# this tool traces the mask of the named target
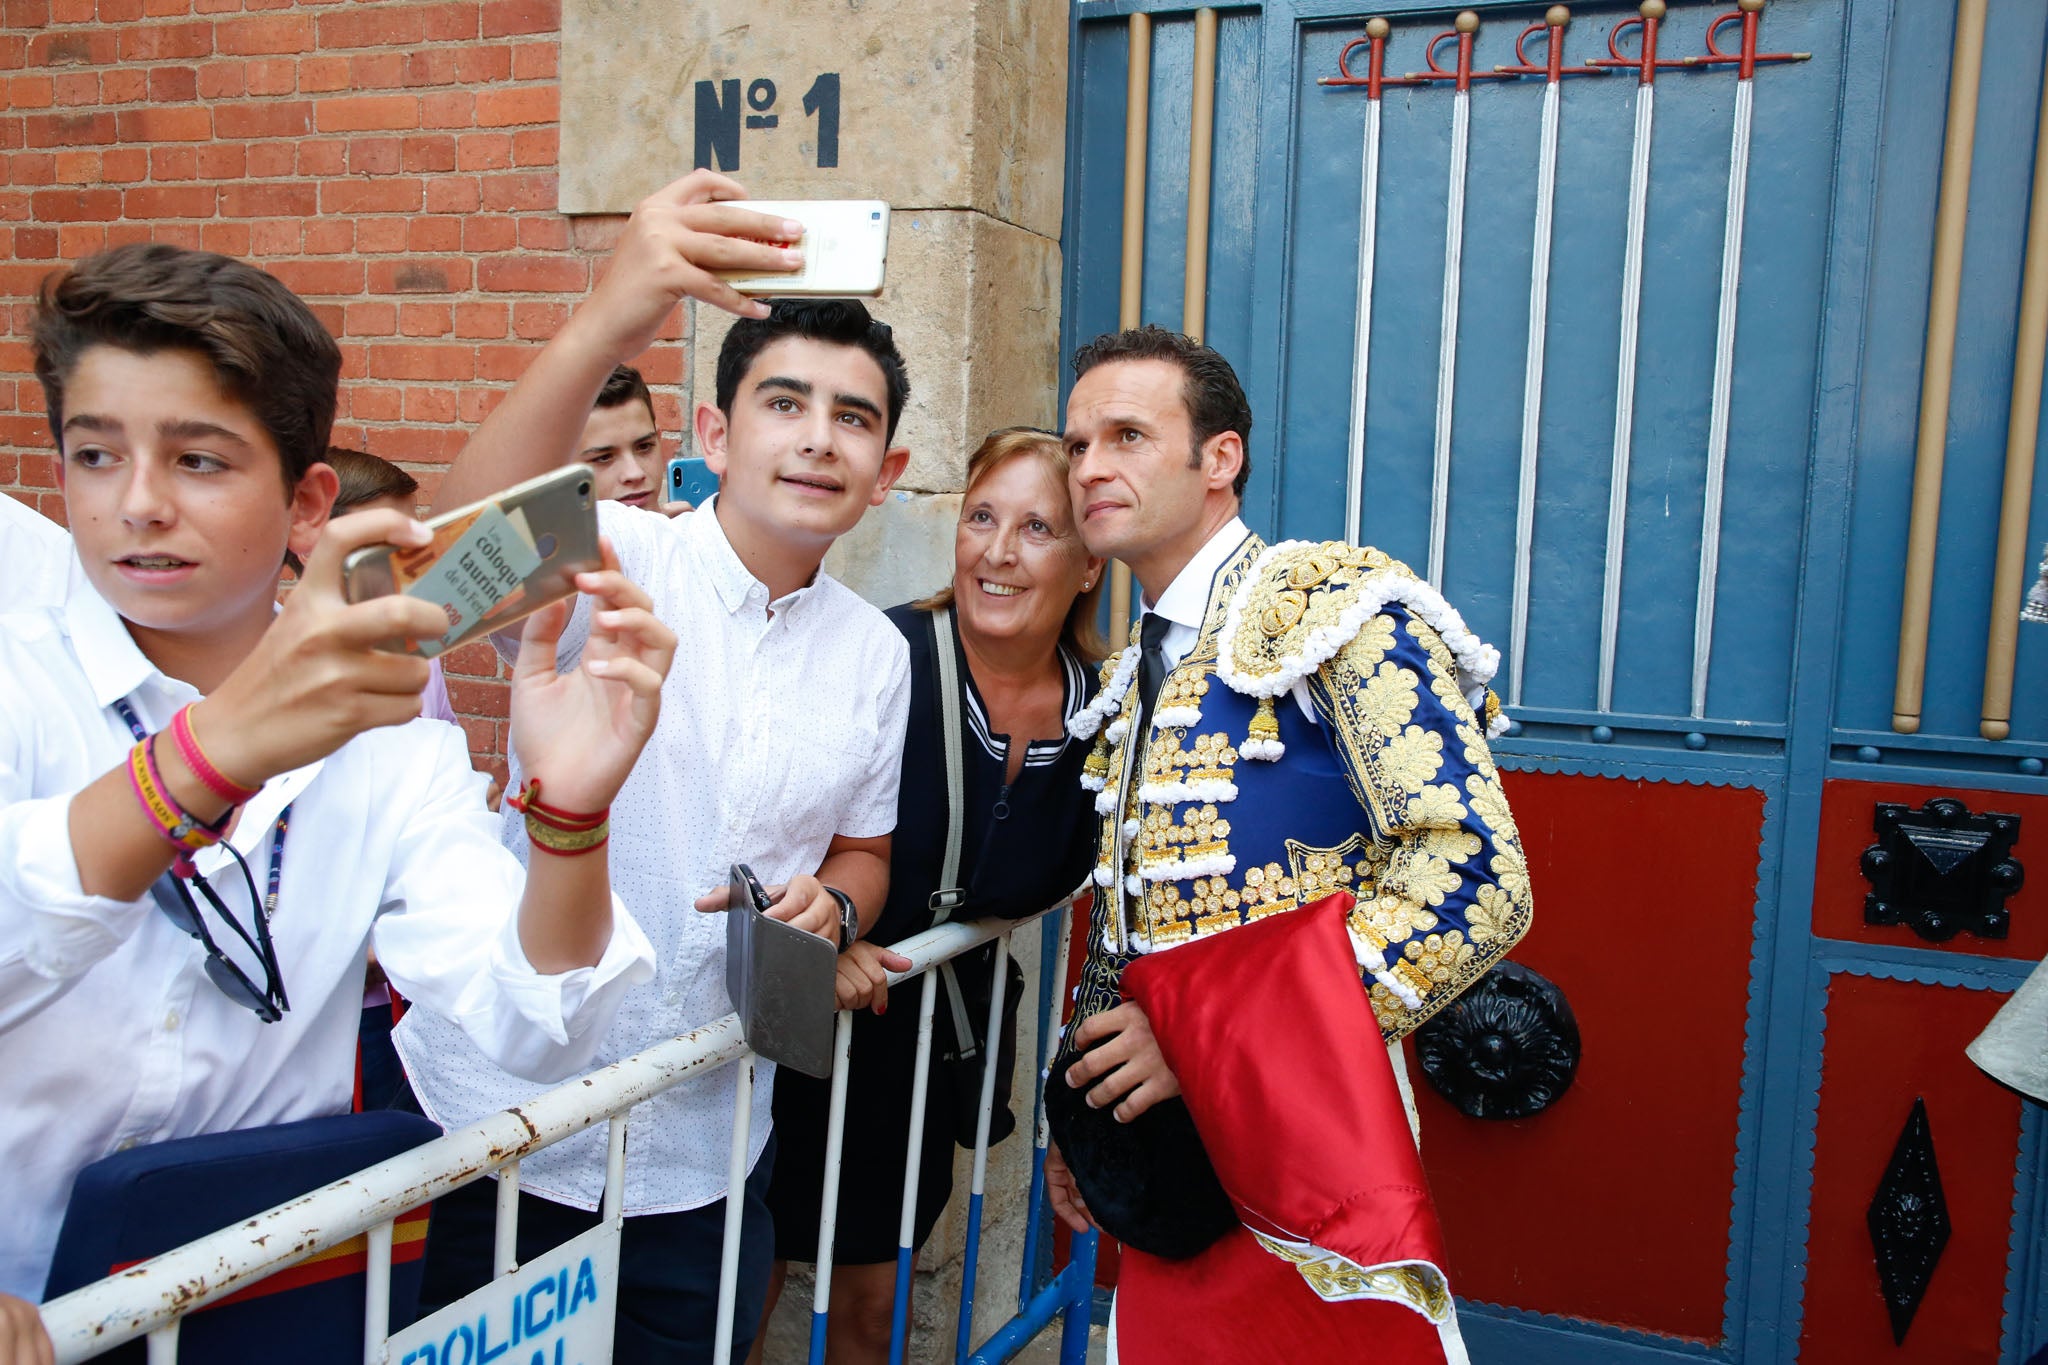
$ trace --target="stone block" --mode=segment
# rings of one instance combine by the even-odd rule
[[[962,498],[956,494],[920,494],[900,491],[890,494],[881,506],[868,509],[855,529],[839,539],[825,558],[824,569],[878,607],[886,608],[928,595],[952,581],[954,534]]]
[[[571,214],[620,212],[697,164],[739,177],[758,198],[882,198],[907,208],[973,208],[1056,238],[1061,219],[1068,22],[1066,0],[850,0],[845,4],[785,5],[768,12],[754,0],[714,0],[683,6],[666,0],[566,0],[562,9],[560,209]]]

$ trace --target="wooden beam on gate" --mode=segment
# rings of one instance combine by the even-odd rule
[[[1969,194],[1988,0],[1958,0],[1942,171],[1939,192],[1914,477],[1911,504],[1892,723],[1895,732],[1915,734],[1921,725],[1929,628]]]

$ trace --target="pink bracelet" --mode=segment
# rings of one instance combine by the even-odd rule
[[[190,704],[177,710],[168,728],[181,758],[199,781],[213,794],[233,806],[239,806],[257,794],[262,788],[239,785],[223,775],[204,753],[196,738],[189,720]]]

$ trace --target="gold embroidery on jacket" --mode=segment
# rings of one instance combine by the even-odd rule
[[[1317,1295],[1327,1301],[1345,1301],[1364,1298],[1390,1299],[1401,1303],[1436,1322],[1443,1322],[1451,1310],[1451,1297],[1443,1273],[1423,1261],[1366,1267],[1311,1244],[1290,1244],[1255,1231],[1253,1235],[1265,1250],[1293,1264]]]

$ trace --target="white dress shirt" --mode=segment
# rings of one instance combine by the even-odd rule
[[[148,895],[132,903],[84,893],[67,826],[71,797],[125,760],[134,738],[111,704],[124,697],[145,728],[158,729],[199,693],[151,666],[111,607],[82,581],[63,608],[0,616],[0,994],[0,1291],[39,1298],[74,1174],[91,1161],[138,1144],[348,1111],[368,947],[402,993],[514,1069],[560,1079],[585,1068],[627,987],[652,975],[652,949],[615,897],[613,937],[597,967],[540,976],[522,954],[516,923],[524,873],[503,847],[457,728],[425,721],[368,732],[321,761],[273,779],[245,807],[231,838],[263,891],[279,811],[292,807],[271,934],[291,1009],[268,1025],[210,983],[203,946],[176,927]],[[248,890],[223,847],[198,854],[198,868],[253,933]],[[264,981],[261,967],[208,907],[209,930],[255,981]]]
[[[1160,643],[1167,671],[1171,671],[1191,650],[1200,635],[1215,575],[1232,559],[1251,532],[1240,517],[1233,517],[1198,550],[1162,593],[1156,605],[1145,602],[1141,594],[1140,612],[1158,614],[1169,623]],[[1313,724],[1319,724],[1305,681],[1297,681],[1290,692],[1304,716]]]
[[[748,862],[764,886],[818,871],[834,836],[876,837],[893,831],[909,693],[908,646],[883,614],[821,570],[810,585],[773,602],[731,548],[710,505],[675,519],[608,501],[599,503],[600,529],[680,643],[664,688],[658,730],[611,808],[613,884],[634,906],[657,951],[657,976],[628,994],[598,1056],[605,1065],[726,1015],[724,916],[693,909],[696,896],[728,885],[730,864]],[[629,1125],[625,1212],[644,1215],[700,1207],[725,1195],[736,1073],[729,1067],[675,1087],[633,1110]],[[411,1014],[394,1036],[422,1106],[438,1123],[460,1124],[529,1098],[535,1087],[495,1068],[458,1032],[432,1016]],[[607,1138],[602,1124],[522,1162],[521,1188],[565,1204],[594,1210],[601,1195]],[[758,1159],[770,1133],[771,1065],[761,1063],[753,1093],[749,1166]],[[563,637],[561,661],[573,662],[587,636],[587,607],[578,607]],[[516,814],[502,826],[508,844],[525,857],[525,837]],[[523,781],[515,766],[508,791]]]
[[[0,494],[0,611],[9,612],[63,604],[76,560],[71,539],[66,529],[11,496]]]

